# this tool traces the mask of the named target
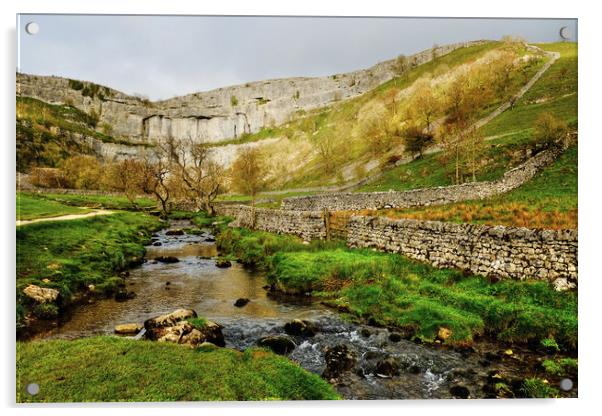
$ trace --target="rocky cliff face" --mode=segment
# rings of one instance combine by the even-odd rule
[[[238,137],[245,133],[254,133],[268,126],[282,124],[299,112],[326,106],[335,101],[351,98],[362,94],[393,78],[395,74],[396,59],[375,64],[372,68],[327,77],[278,79],[255,82],[197,93],[156,102],[151,102],[105,87],[86,82],[80,82],[58,77],[17,74],[17,94],[32,97],[55,104],[70,104],[89,113],[93,110],[100,117],[99,128],[109,125],[113,136],[137,143],[151,143],[172,137],[179,139],[193,139],[200,142],[219,142]],[[409,57],[408,61],[413,67],[432,60],[433,51],[429,49]],[[438,57],[461,47],[472,46],[482,41],[476,41],[438,47],[434,52]]]

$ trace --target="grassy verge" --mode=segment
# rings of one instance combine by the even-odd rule
[[[361,211],[366,215],[379,215],[395,218],[410,218],[414,219],[459,222],[468,222],[480,224],[517,226],[521,227],[555,229],[573,229],[578,227],[578,151],[577,146],[572,146],[552,164],[535,176],[532,180],[518,188],[506,194],[478,201],[473,201],[437,206],[406,209],[384,210],[376,212],[372,211]]]
[[[38,312],[49,317],[57,316],[59,308],[70,303],[74,295],[83,290],[88,290],[90,284],[95,286],[94,292],[103,293],[110,293],[122,284],[122,279],[116,276],[116,272],[140,261],[144,253],[144,246],[152,229],[158,228],[160,224],[156,218],[134,213],[119,213],[114,215],[75,220],[38,223],[21,226],[16,230],[17,251],[16,268],[17,310],[18,326],[22,323],[24,316],[31,310],[36,311],[39,306],[33,305],[21,290],[30,284],[57,289],[61,293],[58,305],[49,305]]]
[[[95,337],[69,341],[42,341],[17,344],[17,402],[49,402],[174,401],[245,400],[318,400],[339,398],[332,387],[318,376],[308,372],[285,358],[262,350],[250,349],[242,353],[228,349],[193,350],[172,344],[129,340],[112,337]],[[26,384],[36,381],[40,386],[40,393],[34,397],[25,392]]]
[[[28,194],[17,192],[16,199],[16,210],[17,220],[29,220],[39,218],[44,218],[55,217],[70,214],[80,214],[88,212],[88,210],[63,204],[58,202],[45,199],[32,194]]]
[[[538,342],[543,339],[554,338],[563,348],[574,349],[577,343],[577,297],[575,293],[557,293],[544,282],[528,281],[503,281],[495,284],[480,276],[464,276],[459,270],[439,269],[413,261],[396,254],[379,253],[367,250],[350,250],[335,242],[315,242],[307,247],[293,237],[239,229],[229,229],[218,236],[218,244],[223,252],[234,255],[245,263],[252,264],[267,270],[269,280],[281,289],[290,292],[312,294],[329,298],[331,302],[355,316],[377,324],[398,327],[426,341],[434,341],[442,327],[451,330],[450,343],[463,343],[472,341],[475,336],[486,335],[498,340],[516,343]]]
[[[62,204],[83,207],[113,209],[120,209],[125,210],[133,208],[131,203],[125,196],[105,195],[91,195],[69,194],[59,194],[46,193],[42,194],[38,194],[40,198],[44,198],[48,200],[58,202]],[[156,206],[156,202],[150,198],[142,197],[135,200],[139,208],[151,208]]]

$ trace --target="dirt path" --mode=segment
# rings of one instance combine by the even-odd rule
[[[71,214],[54,217],[50,217],[40,218],[29,220],[17,220],[16,225],[18,226],[41,222],[54,221],[61,221],[79,219],[92,217],[102,215],[109,215],[114,213],[114,211],[103,210],[95,211],[83,214]]]

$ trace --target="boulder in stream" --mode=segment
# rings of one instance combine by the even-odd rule
[[[322,377],[328,380],[336,379],[345,372],[350,370],[355,366],[357,359],[353,351],[352,352],[346,344],[340,344],[331,348],[327,348],[325,352],[325,357],[326,367],[322,373]]]
[[[43,288],[36,285],[31,284],[23,289],[23,293],[30,298],[37,302],[41,304],[46,303],[50,303],[56,301],[59,295],[59,291],[55,289],[49,288]]]
[[[375,371],[377,376],[383,377],[387,378],[399,375],[399,364],[394,357],[389,356],[382,360],[378,362]]]
[[[295,336],[309,337],[313,337],[319,331],[316,325],[310,321],[298,319],[294,319],[284,325],[284,329],[287,334]]]
[[[115,334],[122,335],[135,335],[139,333],[144,327],[143,325],[136,323],[128,323],[126,324],[120,324],[115,326],[114,330]]]
[[[227,268],[231,267],[232,264],[230,260],[222,258],[218,258],[215,262],[216,267],[221,268]]]
[[[179,262],[179,259],[177,257],[171,256],[159,256],[154,258],[154,260],[159,262],[166,263],[174,263]]]
[[[186,320],[190,319],[197,318],[196,312],[191,309],[178,309],[176,311],[149,319],[143,323],[146,330],[146,338],[162,342],[170,342],[187,345],[195,348],[206,342],[223,347],[225,343],[221,325],[210,321],[206,321],[201,325]]]
[[[250,299],[246,298],[240,298],[235,301],[234,306],[239,307],[243,307],[250,302]]]
[[[272,335],[260,338],[257,343],[261,347],[268,348],[274,352],[281,355],[285,355],[289,353],[294,350],[296,346],[294,342],[287,336],[279,335]]]
[[[171,230],[167,230],[165,233],[165,235],[170,236],[180,236],[185,234],[185,232],[183,230],[179,229],[175,229]]]

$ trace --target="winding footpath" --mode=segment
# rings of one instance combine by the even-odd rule
[[[103,215],[109,215],[114,213],[114,211],[102,210],[95,211],[83,214],[70,214],[61,216],[53,217],[48,217],[40,218],[29,220],[17,220],[16,223],[17,226],[27,225],[29,224],[41,222],[56,221],[61,221],[81,219],[86,218]]]

